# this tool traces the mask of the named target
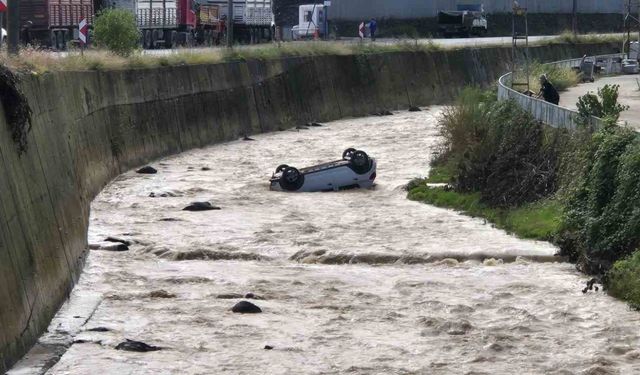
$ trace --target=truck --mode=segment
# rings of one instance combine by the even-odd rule
[[[41,46],[48,47],[59,50],[65,50],[69,42],[78,39],[78,24],[82,19],[86,19],[91,26],[94,18],[94,6],[92,0],[23,0],[19,2],[20,12],[20,24],[21,28],[28,27],[32,43],[36,43]]]
[[[292,28],[292,38],[295,40],[318,38],[326,36],[326,10],[324,5],[318,4],[299,5],[299,23]]]
[[[197,44],[203,44],[210,45],[215,43],[219,40],[222,33],[223,23],[220,19],[218,6],[191,0],[112,0],[110,6],[128,10],[135,14],[137,25],[141,33],[142,45],[144,49],[171,48],[175,46],[193,46]]]
[[[272,7],[272,0],[233,0],[233,10],[234,38],[241,42],[253,44],[268,40],[273,40],[274,17]],[[226,20],[228,16],[228,0],[204,0],[207,4],[219,6],[220,12],[220,17]]]
[[[456,11],[439,11],[438,16],[438,30],[441,35],[445,37],[456,36],[468,37],[471,35],[476,35],[480,36],[486,34],[488,30],[488,23],[484,13],[483,5],[479,4],[459,4]]]

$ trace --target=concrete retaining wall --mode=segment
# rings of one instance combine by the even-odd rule
[[[13,364],[35,341],[68,295],[79,275],[87,252],[87,232],[90,202],[110,180],[126,170],[164,156],[201,146],[235,139],[243,135],[276,130],[311,121],[328,121],[350,116],[363,116],[382,109],[405,109],[412,105],[446,103],[466,84],[488,85],[504,72],[511,52],[508,48],[488,48],[428,53],[404,53],[283,59],[275,61],[253,61],[211,65],[171,67],[153,69],[103,72],[66,72],[24,77],[21,85],[33,110],[33,128],[28,137],[28,151],[19,156],[0,105],[0,373]],[[598,45],[532,47],[531,55],[541,60],[550,61],[592,53],[612,53],[613,46]]]

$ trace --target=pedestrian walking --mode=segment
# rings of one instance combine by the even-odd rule
[[[375,41],[375,37],[377,29],[377,23],[375,19],[373,18],[370,19],[369,26],[370,36],[372,41]]]

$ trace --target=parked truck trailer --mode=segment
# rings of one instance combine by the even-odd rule
[[[21,29],[28,25],[29,32],[32,43],[47,47],[51,47],[58,50],[64,50],[69,42],[78,39],[78,25],[81,20],[86,18],[89,25],[92,24],[94,17],[94,8],[92,0],[23,0],[19,2],[20,6],[20,13]]]
[[[233,11],[234,33],[236,40],[247,43],[258,43],[262,41],[271,40],[273,36],[274,17],[273,13],[271,0],[233,0]],[[209,4],[219,6],[221,18],[226,19],[229,13],[227,0],[202,0]]]

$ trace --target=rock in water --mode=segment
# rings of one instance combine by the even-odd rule
[[[409,109],[409,112],[418,112],[422,111],[419,107],[415,106],[411,106]]]
[[[262,311],[259,307],[252,303],[247,301],[241,301],[234,306],[233,305],[232,312],[237,313],[247,313],[251,314],[256,313],[261,313]]]
[[[296,126],[296,129],[299,130],[306,130],[310,129],[306,126],[298,125],[300,126]]]
[[[219,294],[215,297],[218,299],[238,299],[243,298],[243,296],[242,294],[234,293],[227,293],[225,294]]]
[[[274,347],[270,345],[265,345],[264,349],[266,350],[270,350],[274,349]]]
[[[150,166],[146,166],[137,170],[136,172],[140,174],[156,174],[157,172],[158,171],[154,168]]]
[[[314,122],[310,124],[310,126],[315,127],[320,127],[324,126],[323,124],[315,122]]]
[[[209,167],[205,166],[201,168],[201,171],[209,171],[212,169]]]
[[[110,243],[105,243],[94,245],[90,245],[90,249],[95,250],[113,251],[115,252],[128,251],[129,247],[126,245],[122,243],[116,242],[108,242]]]
[[[219,210],[222,208],[214,206],[209,202],[193,202],[182,210],[187,211],[202,211],[215,210]]]
[[[251,138],[250,137],[245,135],[243,138],[243,141],[255,141],[255,139]]]
[[[162,349],[156,346],[149,345],[143,342],[126,339],[126,341],[121,343],[116,346],[116,350],[120,350],[138,352],[144,352],[157,351]]]
[[[121,238],[112,236],[108,236],[104,241],[109,242],[121,243],[128,246],[131,246],[132,242]]]

